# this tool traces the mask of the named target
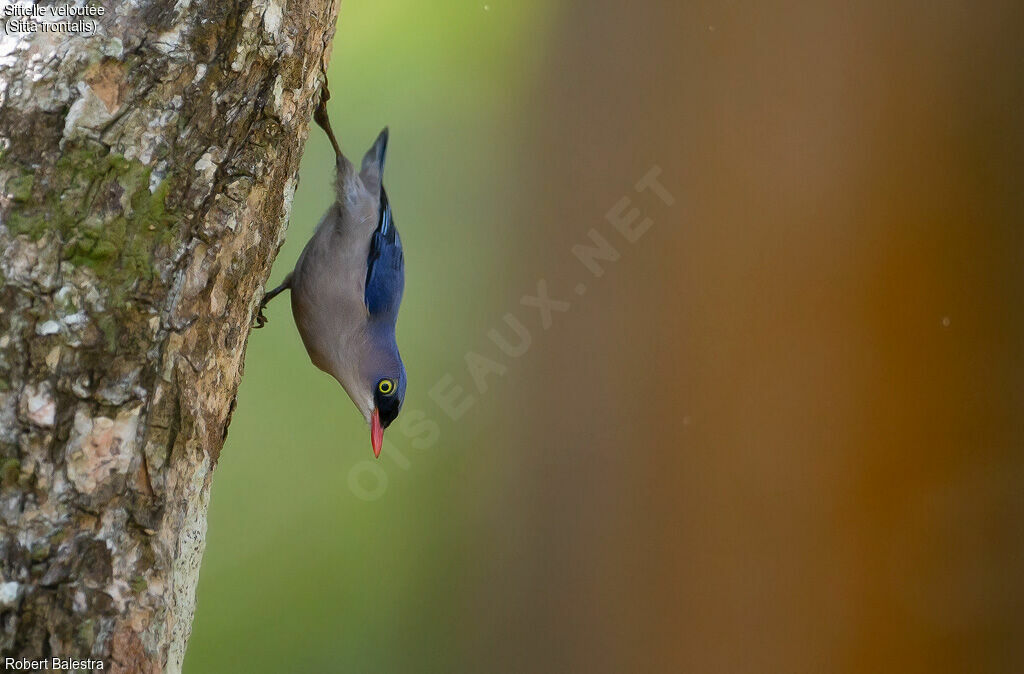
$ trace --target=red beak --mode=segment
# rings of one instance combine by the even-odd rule
[[[381,426],[379,411],[375,407],[371,421],[371,442],[375,458],[379,458],[382,449],[383,435],[384,430],[382,424]]]

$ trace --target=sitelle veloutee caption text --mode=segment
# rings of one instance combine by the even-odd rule
[[[6,33],[35,33],[39,32],[86,33],[95,32],[98,26],[92,18],[105,16],[106,7],[64,5],[48,6],[13,4],[8,4],[3,7],[4,28]]]

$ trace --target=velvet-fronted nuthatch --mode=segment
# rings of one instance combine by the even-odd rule
[[[335,201],[326,212],[300,256],[295,267],[282,284],[265,294],[260,306],[257,328],[264,325],[263,307],[284,289],[290,289],[292,310],[296,325],[313,364],[337,379],[370,426],[373,454],[379,458],[384,431],[398,416],[406,391],[406,373],[396,342],[396,323],[404,286],[404,259],[402,245],[382,181],[389,131],[385,127],[364,157],[359,171],[341,152],[327,117],[326,102],[329,97],[326,85],[313,118],[327,134],[336,155]]]

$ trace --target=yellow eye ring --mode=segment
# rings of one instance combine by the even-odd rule
[[[390,395],[394,390],[394,384],[391,380],[387,379],[382,379],[378,385],[378,389],[381,394],[386,395]]]

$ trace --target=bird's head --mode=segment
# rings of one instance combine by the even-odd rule
[[[383,376],[377,381],[373,396],[374,408],[371,418],[371,442],[375,457],[379,457],[383,441],[383,432],[397,417],[403,404],[405,393],[405,373],[403,369],[395,376]]]
[[[366,384],[373,387],[371,397],[373,402],[370,414],[370,442],[373,447],[375,457],[380,457],[384,441],[384,429],[391,425],[401,411],[401,405],[406,397],[406,370],[402,367],[400,359],[391,365],[373,370],[374,374],[367,378]]]
[[[361,398],[357,403],[371,427],[371,443],[375,457],[379,457],[382,447],[384,430],[390,426],[400,413],[405,397],[407,380],[404,366],[398,353],[394,338],[393,328],[389,330],[385,329],[378,331],[371,330],[370,342],[371,348],[366,355],[360,378]]]

